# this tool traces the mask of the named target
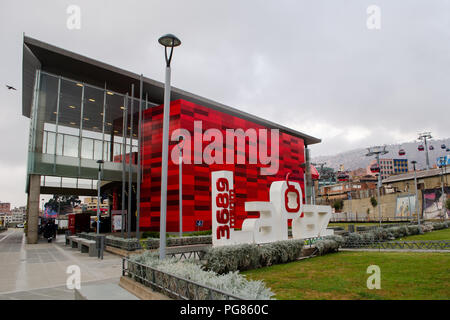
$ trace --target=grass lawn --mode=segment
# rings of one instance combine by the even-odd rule
[[[257,280],[262,280],[273,290],[276,299],[285,300],[324,299],[331,299],[335,300],[350,299],[450,299],[450,253],[409,253],[389,252],[340,252],[305,260],[242,272],[248,279]],[[381,289],[368,289],[366,283],[369,276],[366,272],[369,265],[378,265],[381,270]]]
[[[450,228],[446,228],[448,229],[444,229],[423,233],[425,234],[419,235],[414,235],[401,238],[397,239],[396,241],[407,241],[434,240],[450,240]]]

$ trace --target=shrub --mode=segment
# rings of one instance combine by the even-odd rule
[[[376,198],[372,196],[370,199],[371,204],[374,208],[376,207],[378,203],[377,204],[377,200]]]
[[[338,212],[342,210],[344,206],[344,203],[342,199],[338,199],[334,201],[332,206],[333,206],[334,209]]]
[[[185,234],[183,235],[189,237],[193,236],[197,236],[212,235],[212,230],[205,230],[201,231],[197,231]]]
[[[280,263],[284,263],[295,260],[301,256],[304,243],[303,240],[285,240],[262,245],[252,244],[245,244],[210,248],[204,258],[206,261],[206,268],[220,274],[232,271],[241,271],[250,269],[254,269]]]
[[[183,260],[171,259],[159,260],[157,253],[146,252],[145,254],[131,256],[129,266],[132,272],[137,273],[139,277],[147,279],[152,279],[152,275],[147,268],[142,268],[132,263],[137,262],[150,267],[172,275],[214,288],[247,299],[265,300],[269,299],[274,295],[269,288],[268,289],[262,281],[249,281],[237,272],[230,272],[226,274],[219,275],[212,271],[204,270],[201,265],[191,260]],[[155,282],[164,287],[169,287],[170,277],[166,274],[155,272]],[[186,294],[189,290],[186,290],[186,283],[179,281],[176,287],[171,290],[178,290],[178,293]],[[199,292],[201,300],[210,298],[204,291],[200,289]],[[213,295],[212,299],[222,299],[225,297]],[[144,282],[137,277],[134,277],[136,281]],[[188,298],[193,299],[195,298],[192,294]],[[190,290],[191,293],[195,290]]]
[[[439,230],[443,229],[448,228],[448,226],[446,222],[436,222],[432,224],[434,230]]]
[[[160,234],[159,232],[155,231],[147,231],[143,232],[141,237],[144,238],[159,238]]]
[[[408,233],[411,235],[416,235],[422,233],[421,228],[417,225],[409,225],[408,228]]]
[[[324,239],[318,241],[314,244],[317,250],[319,255],[322,255],[333,252],[337,252],[339,248],[339,244],[337,241],[330,239]]]
[[[166,238],[166,244],[168,247],[173,246],[180,246],[200,244],[211,244],[212,242],[212,238],[213,237],[205,235],[207,236],[203,236],[179,237],[172,237]],[[146,247],[149,249],[154,249],[159,248],[159,238],[148,238],[144,241],[146,242]]]
[[[337,235],[330,235],[323,238],[327,240],[332,240],[336,241],[339,245],[340,246],[342,246],[345,242],[345,238],[343,236]]]

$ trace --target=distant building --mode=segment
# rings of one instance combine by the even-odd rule
[[[9,214],[11,210],[10,209],[11,205],[10,203],[6,203],[0,202],[0,213]]]
[[[24,206],[20,206],[22,207],[12,209],[11,212],[10,217],[11,215],[11,222],[14,223],[24,223],[26,220],[26,207]]]
[[[331,201],[338,199],[347,199],[352,198],[356,199],[365,198],[369,197],[373,195],[376,188],[376,182],[354,182],[350,181],[350,182],[337,183],[337,184],[325,186],[320,189],[321,200],[326,202]]]
[[[382,158],[378,161],[380,161],[380,172],[382,180],[388,178],[389,176],[406,173],[409,172],[408,169],[408,159],[388,159]],[[367,173],[370,174],[375,175],[379,173],[372,173],[370,169],[372,165],[376,165],[376,160],[373,160],[367,167]]]
[[[97,198],[95,197],[86,197],[81,205],[83,207],[88,211],[96,211],[97,209]],[[107,210],[109,206],[107,200],[105,200],[101,203],[100,204],[100,209],[105,209]]]
[[[400,174],[407,173],[408,171],[408,159],[393,159],[393,166],[394,174]]]

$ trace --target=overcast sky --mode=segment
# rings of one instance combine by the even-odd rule
[[[367,1],[363,0],[283,1],[186,0],[68,1],[0,1],[0,111],[0,200],[17,206],[26,204],[25,187],[29,120],[21,115],[22,33],[57,46],[160,81],[164,81],[164,53],[156,39],[164,33],[174,33],[181,39],[182,45],[175,50],[172,66],[172,84],[176,87],[245,111],[322,139],[322,143],[311,147],[313,156],[333,154],[355,148],[415,140],[419,131],[431,131],[436,138],[450,137],[450,0],[415,1],[411,0]],[[69,30],[66,25],[69,16],[66,12],[68,5],[78,5],[81,10],[81,30]],[[366,12],[370,4],[380,7],[380,29],[368,29],[367,22],[373,15]],[[5,84],[13,85],[18,91],[6,90]]]

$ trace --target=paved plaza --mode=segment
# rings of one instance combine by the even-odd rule
[[[81,284],[97,284],[118,283],[121,275],[121,258],[105,251],[103,260],[93,257],[89,257],[87,253],[82,253],[78,250],[65,245],[64,235],[59,235],[54,243],[48,243],[44,238],[37,244],[26,244],[23,229],[11,229],[0,234],[0,300],[9,299],[74,299],[74,291],[66,288],[66,282],[69,275],[66,271],[68,266],[75,265],[81,267]]]

